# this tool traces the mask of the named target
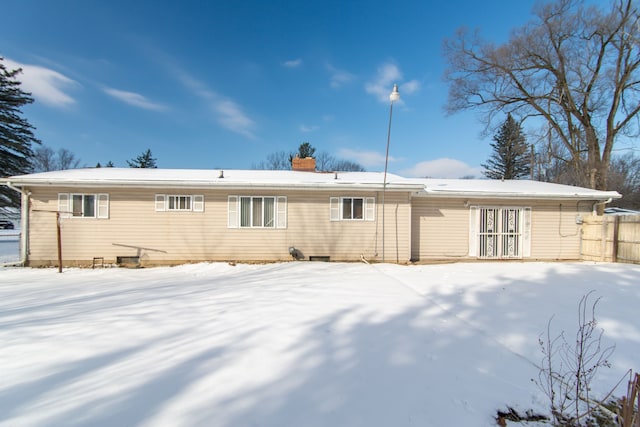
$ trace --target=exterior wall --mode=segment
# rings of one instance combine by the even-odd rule
[[[56,220],[55,212],[58,208],[58,193],[109,193],[109,218],[63,218],[61,222],[63,265],[90,265],[94,257],[103,257],[105,263],[114,263],[118,256],[138,256],[142,265],[164,265],[204,261],[241,261],[248,262],[292,260],[288,247],[296,247],[307,259],[311,256],[329,256],[332,261],[360,261],[362,256],[370,260],[379,260],[382,254],[381,193],[349,191],[338,193],[323,191],[250,191],[131,189],[51,188],[34,187],[27,189],[32,192],[30,214],[29,265],[57,265]],[[287,227],[283,229],[273,228],[228,228],[228,195],[267,196],[287,196]],[[385,205],[385,254],[387,262],[408,262],[411,253],[410,242],[411,207],[408,193],[398,193],[387,191]],[[372,221],[330,221],[330,198],[339,196],[376,197],[376,219]],[[204,212],[155,212],[155,195],[159,193],[190,195],[204,195]]]
[[[466,259],[476,259],[469,257],[469,226],[470,206],[515,207],[531,207],[531,255],[527,259],[554,260],[580,260],[580,240],[581,225],[576,224],[576,215],[589,215],[593,202],[520,200],[507,201],[503,200],[469,200],[465,207],[467,199],[429,198],[414,198],[412,202],[412,261]]]

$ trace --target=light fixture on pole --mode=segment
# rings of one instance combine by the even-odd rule
[[[393,90],[390,96],[390,111],[388,129],[385,162],[384,174],[383,181],[382,204],[382,262],[385,263],[385,197],[387,181],[387,173],[389,153],[390,137],[392,117],[393,105],[394,102],[400,100],[400,95],[398,89],[398,85],[394,84]]]

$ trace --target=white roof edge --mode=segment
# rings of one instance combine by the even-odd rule
[[[270,189],[283,189],[288,188],[312,190],[374,190],[383,191],[383,183],[357,183],[353,182],[327,183],[295,183],[289,182],[285,183],[251,182],[253,183],[239,182],[199,181],[166,181],[118,180],[45,180],[30,179],[22,180],[18,179],[0,178],[0,184],[9,184],[17,186],[46,187],[56,186],[61,187],[87,187],[120,188],[124,187],[135,188],[197,188],[220,189],[251,189],[255,188]],[[410,183],[388,183],[385,191],[418,191],[424,188],[422,184]]]
[[[414,194],[415,197],[442,197],[446,198],[461,197],[472,199],[485,199],[489,198],[496,199],[530,199],[534,198],[555,199],[568,199],[595,200],[620,199],[622,195],[614,191],[605,191],[593,190],[593,192],[585,193],[546,193],[542,192],[530,193],[510,193],[488,192],[466,192],[462,191],[458,192],[449,192],[427,191]]]
[[[206,189],[245,190],[258,189],[280,191],[284,189],[315,191],[383,191],[382,172],[350,172],[322,173],[287,171],[279,171],[179,169],[85,168],[32,174],[0,178],[0,184],[22,187],[68,187],[117,188],[182,189]],[[617,199],[623,196],[614,191],[601,191],[566,185],[526,180],[465,180],[406,178],[389,173],[385,190],[392,192],[410,192],[412,197],[429,197],[487,199],[540,199],[573,200],[598,200]]]

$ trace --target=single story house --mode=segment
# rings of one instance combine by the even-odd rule
[[[297,259],[407,263],[449,260],[491,259],[573,260],[580,258],[581,219],[595,211],[596,206],[620,197],[617,193],[532,181],[413,179],[387,174],[383,185],[384,174],[377,172],[315,172],[307,165],[305,169],[286,171],[247,170],[184,170],[117,168],[91,168],[48,172],[2,178],[0,182],[22,194],[22,231],[21,250],[24,264],[31,266],[57,266],[59,241],[63,265],[91,265],[95,258],[108,263],[131,261],[145,265],[166,265],[205,261],[261,262]]]

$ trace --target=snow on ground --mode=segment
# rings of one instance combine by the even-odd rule
[[[565,263],[482,263],[412,266],[296,262],[260,265],[197,264],[170,268],[136,269],[69,269],[60,275],[55,269],[3,268],[0,277],[0,426],[495,426],[493,415],[508,404],[522,410],[546,410],[545,397],[530,379],[537,378],[541,355],[537,342],[553,314],[553,329],[575,331],[579,298],[591,290],[601,298],[597,312],[607,343],[616,343],[611,369],[601,370],[595,391],[609,389],[628,368],[640,369],[640,328],[637,321],[640,302],[640,266],[616,264]]]

